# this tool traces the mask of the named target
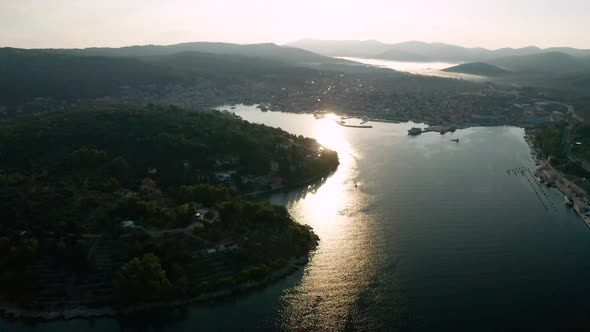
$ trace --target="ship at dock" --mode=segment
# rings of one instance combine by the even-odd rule
[[[564,196],[564,204],[569,207],[572,207],[574,204],[573,200],[567,196]]]

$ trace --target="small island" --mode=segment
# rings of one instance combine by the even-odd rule
[[[501,68],[487,63],[481,62],[474,62],[472,63],[468,63],[462,64],[444,69],[442,70],[446,72],[450,72],[466,74],[482,76],[489,76],[489,77],[505,75],[511,72]]]
[[[297,186],[324,178],[336,169],[339,163],[336,152],[324,148],[314,140],[289,134],[279,129],[248,123],[227,112],[182,110],[176,107],[106,107],[40,113],[25,115],[0,123],[0,191],[2,196],[0,214],[0,276],[4,286],[0,289],[1,311],[5,316],[50,319],[112,315],[161,306],[178,305],[244,290],[271,281],[292,270],[316,246],[318,238],[309,227],[295,222],[284,207],[245,200],[244,195]]]

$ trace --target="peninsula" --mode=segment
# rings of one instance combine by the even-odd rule
[[[309,227],[295,222],[284,207],[244,200],[241,196],[253,191],[267,191],[327,177],[339,165],[337,153],[319,145],[315,140],[289,134],[279,129],[247,123],[231,114],[214,111],[188,111],[173,107],[109,107],[34,114],[19,117],[0,123],[0,155],[11,155],[0,160],[1,225],[0,230],[0,277],[6,287],[0,288],[1,310],[10,315],[55,318],[111,314],[156,306],[182,303],[239,290],[271,280],[282,273],[314,248],[318,239]]]

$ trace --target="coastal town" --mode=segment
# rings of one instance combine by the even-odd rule
[[[264,104],[272,111],[302,113],[329,112],[341,115],[374,120],[423,122],[432,125],[478,126],[483,125],[510,125],[533,127],[562,120],[567,111],[559,102],[549,100],[539,91],[517,87],[494,84],[482,85],[460,80],[443,80],[401,73],[388,80],[377,78],[326,72],[299,83],[269,84],[265,83],[228,85],[221,87],[214,82],[204,81],[191,85],[170,83],[161,85],[153,84],[138,87],[120,86],[117,93],[92,99],[62,100],[40,97],[18,105],[0,105],[0,116],[35,111],[52,111],[80,107],[99,107],[103,105],[173,105],[188,109],[216,108],[220,105],[239,104]]]

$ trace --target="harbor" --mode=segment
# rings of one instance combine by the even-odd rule
[[[540,155],[533,144],[532,135],[528,134],[525,134],[524,140],[529,146],[531,150],[531,155],[535,162],[537,168],[534,174],[538,177],[540,182],[545,184],[548,187],[556,187],[564,196],[564,203],[572,208],[589,229],[590,227],[590,207],[588,197],[588,193],[565,175],[561,172],[553,167],[548,159],[537,158]]]
[[[590,206],[587,199],[588,195],[586,191],[585,191],[557,170],[551,166],[549,162],[545,160],[540,162],[540,166],[536,173],[538,176],[549,184],[554,186],[564,194],[565,196],[564,200],[569,203],[572,208],[590,229]]]

